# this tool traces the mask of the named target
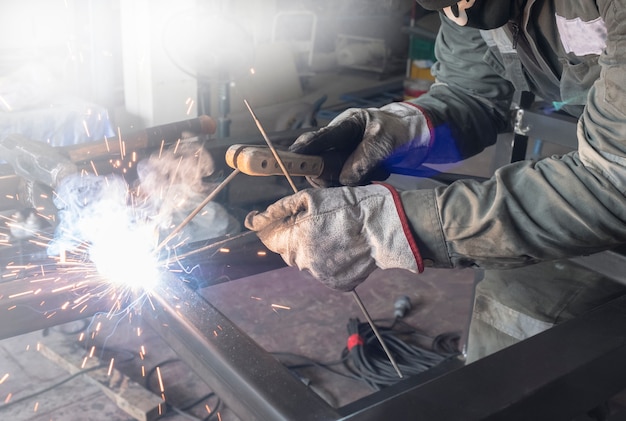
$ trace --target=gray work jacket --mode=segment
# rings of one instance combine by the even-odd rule
[[[431,123],[433,140],[428,161],[436,162],[467,157],[494,143],[498,132],[506,129],[510,103],[515,87],[531,91],[579,117],[577,134],[578,150],[563,156],[555,156],[536,162],[525,161],[504,166],[487,182],[461,181],[445,188],[401,192],[401,197],[426,265],[440,267],[479,266],[485,268],[507,268],[535,262],[588,254],[626,243],[626,40],[626,0],[527,0],[522,16],[515,22],[495,31],[480,31],[455,25],[443,17],[436,45],[437,63],[432,70],[437,79],[429,92],[414,101],[426,114]]]

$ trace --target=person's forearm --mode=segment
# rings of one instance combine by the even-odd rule
[[[479,31],[471,28],[463,28],[444,20],[437,40],[435,52],[438,60],[432,68],[437,81],[427,93],[411,101],[422,109],[433,127],[433,146],[426,162],[434,163],[453,162],[467,158],[478,153],[496,141],[497,134],[505,130],[509,123],[509,112],[511,99],[514,91],[511,83],[500,77],[492,67],[484,61],[488,48]]]
[[[582,165],[577,153],[572,153],[561,158],[550,158],[534,163],[527,161],[502,167],[489,181],[481,183],[469,180],[455,183],[447,187],[434,190],[411,191],[402,193],[402,201],[416,236],[422,257],[440,267],[454,267],[477,266],[485,268],[512,267],[540,261],[583,255],[614,247],[626,241],[626,197],[597,172]]]

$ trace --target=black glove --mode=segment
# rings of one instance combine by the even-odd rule
[[[374,180],[385,180],[389,175],[389,167],[400,164],[405,167],[416,168],[424,161],[430,147],[431,135],[427,120],[419,108],[409,103],[393,103],[380,108],[359,109],[355,108],[346,110],[330,122],[327,126],[316,131],[302,134],[288,150],[297,153],[325,156],[325,167],[341,168],[339,174],[326,171],[319,178],[309,178],[309,182],[315,187],[326,187],[344,185],[351,186],[364,185]],[[332,160],[336,161],[329,165]]]

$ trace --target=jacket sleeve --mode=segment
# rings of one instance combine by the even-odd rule
[[[498,133],[506,130],[509,120],[509,109],[514,90],[512,84],[498,74],[485,58],[491,54],[478,29],[457,26],[442,15],[441,26],[436,42],[435,53],[437,60],[432,69],[436,80],[428,92],[411,102],[420,107],[427,117],[432,129],[433,145],[426,161],[431,163],[454,162],[476,154],[495,142]]]
[[[520,162],[503,167],[487,182],[461,181],[444,188],[403,192],[402,198],[424,260],[438,267],[475,266],[486,268],[505,268],[546,260],[583,255],[611,248],[626,242],[626,64],[626,1],[597,1],[598,6],[607,28],[608,36],[606,49],[600,58],[602,73],[590,91],[584,112],[578,123],[578,151],[559,157],[552,157],[536,162]]]

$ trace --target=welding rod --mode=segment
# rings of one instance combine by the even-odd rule
[[[257,233],[254,231],[244,231],[244,232],[234,235],[228,237],[187,252],[176,256],[171,258],[166,261],[166,264],[170,264],[180,260],[212,249],[217,247],[221,247],[229,243],[251,235]]]
[[[354,288],[351,292],[354,299],[360,308],[371,328],[374,334],[380,343],[384,351],[388,357],[393,367],[397,373],[400,378],[403,378],[403,375],[397,363],[393,357],[376,326],[360,297]]]
[[[239,169],[235,169],[228,176],[183,220],[156,248],[156,251],[159,251],[187,225],[208,203],[214,199],[217,194],[223,190],[226,186],[236,175],[240,173]]]
[[[354,299],[361,310],[376,337],[388,358],[390,362],[400,378],[404,377],[398,365],[377,328],[374,322],[355,289],[351,291]],[[248,109],[268,146],[272,152],[283,173],[288,180],[295,194],[298,193],[298,189],[293,182],[279,154],[277,153],[265,132],[260,122],[253,111],[248,102],[244,98],[244,102]]]
[[[244,99],[244,102],[257,126],[260,132],[266,143],[270,149],[281,169],[283,173],[287,179],[294,192],[297,193],[298,191],[294,183],[281,158],[278,154],[272,143],[266,133],[261,124],[259,120],[255,114],[247,100]]]

